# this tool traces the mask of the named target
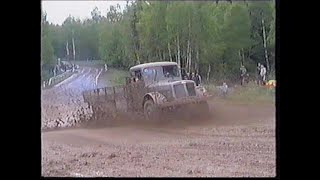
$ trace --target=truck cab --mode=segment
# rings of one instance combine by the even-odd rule
[[[147,63],[134,66],[129,69],[131,77],[127,82],[135,84],[134,90],[139,92],[129,92],[133,95],[132,100],[135,107],[140,106],[148,120],[148,111],[153,111],[150,109],[159,109],[179,107],[183,106],[187,104],[196,103],[204,104],[207,106],[206,100],[210,97],[204,87],[200,86],[196,86],[196,83],[192,80],[187,80],[183,79],[181,74],[181,70],[176,62],[154,62],[150,63]]]

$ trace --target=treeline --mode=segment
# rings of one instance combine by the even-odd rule
[[[265,64],[268,68],[269,74],[275,71],[275,1],[205,1],[201,2],[197,1],[130,1],[123,10],[118,6],[110,6],[108,13],[104,16],[96,7],[91,13],[91,18],[82,21],[73,17],[68,17],[61,26],[47,23],[45,12],[42,16],[42,68],[50,67],[57,58],[72,60],[103,59],[107,64],[120,68],[127,68],[138,63],[157,61],[175,61],[188,70],[198,70],[204,78],[236,80],[239,76],[239,69],[242,63],[253,77],[258,62]]]

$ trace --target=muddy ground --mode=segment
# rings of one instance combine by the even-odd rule
[[[163,177],[174,176],[185,177],[191,176],[206,177],[274,177],[276,173],[275,104],[257,105],[237,104],[216,98],[209,102],[212,115],[211,119],[182,119],[178,118],[160,123],[147,123],[138,118],[120,119],[111,123],[100,122],[92,123],[83,123],[72,128],[47,131],[42,130],[42,176],[60,176],[93,177],[100,176],[143,177],[150,176]],[[86,88],[91,88],[90,83],[99,71],[92,69],[86,69],[76,77],[65,84],[63,89],[67,92],[71,90],[78,92]],[[61,112],[64,108],[58,106],[59,98],[54,98],[53,92],[60,93],[60,102],[64,102],[67,97],[63,98],[62,91],[54,88],[43,93],[43,104],[50,104],[48,96],[54,99]],[[99,80],[99,84],[104,83],[107,81]],[[46,109],[47,113],[54,110]],[[41,118],[46,122],[51,120]],[[67,111],[71,111],[70,107]]]

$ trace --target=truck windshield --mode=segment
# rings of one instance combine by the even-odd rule
[[[143,73],[143,77],[145,82],[148,83],[152,83],[153,81],[166,80],[181,80],[181,75],[179,69],[176,65],[171,65],[167,66],[161,66],[144,68]]]

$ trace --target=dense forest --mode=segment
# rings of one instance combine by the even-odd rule
[[[47,22],[46,13],[42,11],[41,56],[41,68],[44,73],[56,63],[57,58],[64,60],[104,60],[108,65],[118,68],[126,68],[139,63],[158,61],[174,61],[189,71],[198,70],[204,79],[221,79],[236,80],[239,76],[239,69],[242,63],[247,69],[251,76],[255,76],[255,70],[258,62],[265,64],[270,75],[275,73],[275,1],[165,1],[142,1],[129,1],[123,10],[118,6],[110,6],[107,14],[102,14],[98,7],[92,10],[90,19],[81,20],[70,16],[66,18],[62,25],[55,25]]]

